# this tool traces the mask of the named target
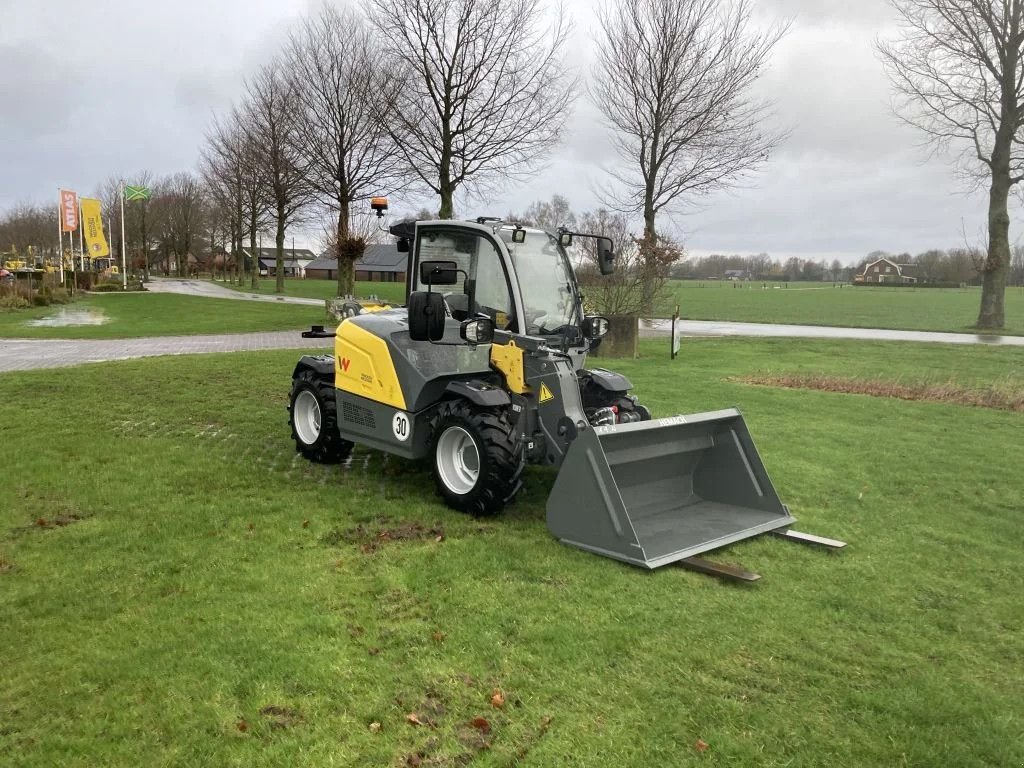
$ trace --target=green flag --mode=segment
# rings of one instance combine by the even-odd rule
[[[125,186],[124,190],[125,200],[129,201],[138,200],[147,200],[151,198],[151,192],[149,188],[144,186]]]

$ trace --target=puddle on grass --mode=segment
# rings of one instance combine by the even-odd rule
[[[109,319],[102,310],[62,307],[56,314],[26,322],[26,325],[36,327],[61,327],[78,326],[101,325],[107,323]]]

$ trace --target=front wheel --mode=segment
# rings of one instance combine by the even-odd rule
[[[353,447],[353,442],[342,439],[338,431],[336,402],[332,384],[310,370],[301,371],[294,379],[289,402],[289,423],[297,451],[310,461],[326,464],[338,463],[347,458]]]
[[[521,439],[507,415],[502,411],[477,409],[462,401],[452,401],[442,405],[433,425],[433,468],[437,490],[449,507],[475,515],[495,515],[516,496],[522,485],[521,477],[524,465]]]

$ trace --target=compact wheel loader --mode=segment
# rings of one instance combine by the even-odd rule
[[[595,238],[600,272],[610,274],[614,268],[613,244],[606,238],[562,231],[555,234],[482,218],[476,222],[428,221],[400,224],[390,230],[409,253],[406,306],[345,318],[334,333],[315,326],[305,337],[335,336],[335,355],[303,356],[294,368],[289,409],[291,432],[298,451],[313,462],[334,463],[345,460],[355,443],[410,459],[430,458],[438,492],[448,506],[478,516],[498,513],[518,495],[528,463],[560,467],[546,507],[550,532],[567,544],[646,568],[679,562],[714,571],[716,567],[694,556],[736,541],[770,532],[830,547],[841,543],[787,530],[794,520],[777,495],[740,413],[736,409],[655,419],[632,393],[632,383],[620,373],[586,366],[588,353],[608,329],[606,318],[585,315],[580,289],[565,249],[576,238]]]

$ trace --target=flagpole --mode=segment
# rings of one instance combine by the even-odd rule
[[[60,267],[60,283],[63,285],[65,281],[63,257],[63,237],[62,214],[62,206],[59,202],[58,207],[58,235],[59,239],[58,254],[58,260]]]
[[[79,249],[80,267],[81,271],[85,272],[84,232],[84,224],[83,211],[81,203],[81,197],[78,198],[79,208]]]
[[[123,290],[127,290],[126,250],[125,222],[124,201],[124,183],[122,179],[120,187],[120,201],[121,223],[121,265],[123,280]]]

